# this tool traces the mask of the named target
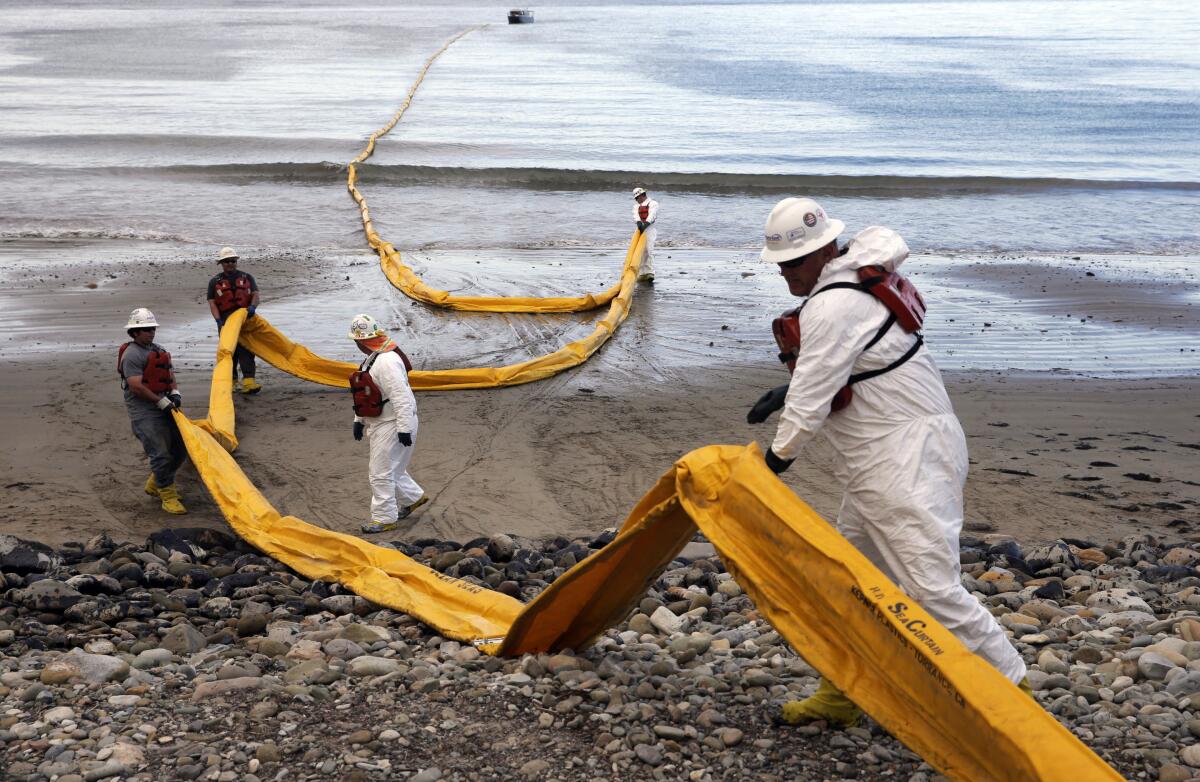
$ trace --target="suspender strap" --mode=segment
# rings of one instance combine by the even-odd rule
[[[360,371],[364,372],[370,375],[370,370],[378,356],[384,351],[374,351],[369,355],[360,368]],[[381,410],[383,406],[391,400],[382,398],[382,390],[372,377],[371,382],[379,389],[381,399],[379,403]]]
[[[835,282],[821,288],[808,296],[810,300],[812,297],[829,290],[840,289],[851,289],[864,292],[868,292],[868,286],[861,283],[839,282]]]
[[[889,312],[889,316],[881,327],[863,349],[864,352],[874,346],[887,332],[897,320],[895,314]]]
[[[885,367],[851,375],[847,382],[847,386],[887,373],[903,365],[913,357],[923,344],[923,335],[917,331],[915,343],[898,359]],[[825,291],[836,289],[851,289],[869,293],[872,285],[879,280],[875,280],[870,283],[835,282],[828,285],[811,294],[808,299]],[[864,347],[862,352],[868,350],[881,340],[890,329],[897,321],[896,315],[889,310],[889,316],[873,337]]]
[[[911,359],[917,352],[923,344],[923,335],[918,333],[915,343],[897,360],[885,367],[856,374],[850,376],[846,385],[852,385],[859,382],[870,379],[893,370],[899,367]]]

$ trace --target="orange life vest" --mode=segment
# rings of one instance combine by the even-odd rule
[[[170,353],[164,350],[155,350],[148,353],[146,366],[143,372],[141,380],[143,385],[155,393],[166,393],[175,383]],[[120,346],[118,354],[117,370],[122,382],[122,388],[127,387],[126,379],[122,369],[122,363],[124,354],[129,345],[134,343],[130,341]]]
[[[638,208],[638,212],[640,220],[645,221],[649,218],[649,209],[650,209],[648,201],[645,203],[640,204]]]
[[[362,417],[377,417],[382,414],[384,405],[390,400],[382,398],[382,391],[370,375],[370,368],[381,353],[377,351],[368,356],[359,369],[350,375],[350,389],[353,395],[353,407],[355,415]],[[407,372],[411,372],[411,362],[405,353],[398,347],[390,349],[400,356]]]
[[[849,405],[853,397],[852,385],[898,368],[914,356],[923,343],[923,335],[919,334],[926,312],[926,306],[916,287],[903,276],[876,266],[858,268],[859,283],[838,282],[828,285],[811,294],[807,300],[825,291],[836,289],[851,289],[869,293],[885,305],[889,312],[888,318],[864,348],[864,352],[872,347],[897,323],[908,333],[917,333],[917,340],[907,352],[888,366],[851,375],[846,385],[835,394],[830,411],[837,412]],[[779,349],[779,360],[787,365],[790,374],[794,371],[801,343],[799,316],[804,304],[785,313],[773,321],[772,330]]]
[[[219,275],[214,287],[214,302],[219,312],[224,315],[240,308],[248,307],[252,300],[252,292],[249,278],[246,274],[238,272],[232,281],[223,273]]]

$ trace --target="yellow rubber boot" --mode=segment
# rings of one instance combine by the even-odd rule
[[[1017,685],[1019,689],[1030,697],[1035,698],[1032,687],[1027,676]]]
[[[256,394],[262,389],[262,385],[257,382],[254,378],[243,378],[241,391],[245,394]]]
[[[826,721],[831,727],[842,728],[856,727],[861,721],[864,712],[828,681],[822,678],[815,693],[804,700],[785,703],[781,708],[780,718],[783,723],[793,725],[801,725],[817,721]]]
[[[178,515],[186,514],[188,510],[182,505],[175,483],[157,490],[162,503],[162,509],[168,513]]]
[[[157,485],[154,474],[151,473],[145,485],[144,490],[146,494],[155,497],[159,496],[159,488]]]

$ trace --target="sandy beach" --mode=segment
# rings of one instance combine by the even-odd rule
[[[712,443],[768,442],[775,428],[747,426],[744,413],[763,390],[784,381],[784,370],[774,364],[768,322],[789,303],[782,286],[743,250],[667,250],[657,286],[639,290],[630,319],[606,347],[583,367],[543,382],[500,390],[425,393],[419,396],[421,431],[413,471],[433,500],[409,528],[383,539],[435,537],[462,541],[500,531],[535,538],[589,534],[620,523],[642,493],[684,452]],[[202,300],[211,265],[195,251],[132,244],[6,243],[7,270],[1,289],[0,416],[7,433],[0,459],[0,500],[6,532],[54,544],[103,532],[133,541],[167,525],[224,525],[190,466],[179,478],[189,516],[167,517],[139,488],[147,468],[121,403],[113,363],[124,317],[133,306],[150,305],[163,323],[158,340],[176,353],[187,412],[203,417],[216,337]],[[1089,377],[1081,373],[957,370],[950,354],[938,357],[971,447],[966,535],[1006,534],[1028,543],[1066,537],[1110,541],[1132,532],[1189,534],[1200,522],[1200,419],[1193,404],[1200,382],[1195,377]],[[245,266],[264,288],[262,314],[298,341],[331,358],[354,359],[343,325],[356,311],[376,312],[400,338],[420,369],[508,363],[549,350],[587,331],[593,316],[461,315],[417,306],[389,287],[368,252],[245,252]],[[1197,325],[1194,276],[1128,284],[1106,278],[1104,258],[1084,258],[1053,269],[1029,259],[978,258],[971,264],[917,258],[909,263],[939,316],[929,327],[933,350],[1009,351],[1008,341],[1022,337],[1027,295],[1068,336],[1107,326],[1115,336],[1105,344],[1135,348],[1140,334],[1186,343]],[[239,464],[279,510],[333,530],[354,531],[366,513],[366,448],[352,440],[347,392],[304,383],[267,366],[259,371],[266,391],[238,401]],[[409,261],[435,285],[485,293],[598,291],[609,280],[619,252],[603,250],[499,250],[471,255],[414,253]],[[834,519],[840,494],[828,470],[826,446],[818,440],[785,478],[824,517]],[[965,296],[997,322],[971,329],[950,315],[964,307]],[[1098,285],[1099,297],[1079,294],[1080,279]]]

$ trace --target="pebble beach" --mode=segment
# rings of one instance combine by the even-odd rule
[[[941,777],[869,719],[859,728],[833,732],[820,723],[799,728],[775,726],[771,717],[779,703],[815,690],[818,674],[765,623],[707,542],[694,539],[661,576],[628,619],[584,650],[501,659],[440,636],[419,622],[322,582],[310,582],[215,529],[174,529],[131,544],[102,536],[57,548],[0,536],[0,763],[11,780],[285,780],[349,779],[466,780],[894,780],[933,782]],[[1200,543],[1142,535],[1105,543],[1074,539],[1034,547],[994,534],[962,539],[964,582],[998,618],[1029,666],[1037,701],[1126,778],[1184,782],[1200,775]],[[393,545],[442,573],[528,601],[574,564],[612,540],[613,529],[594,537],[537,541],[501,534],[460,543],[429,539]]]

